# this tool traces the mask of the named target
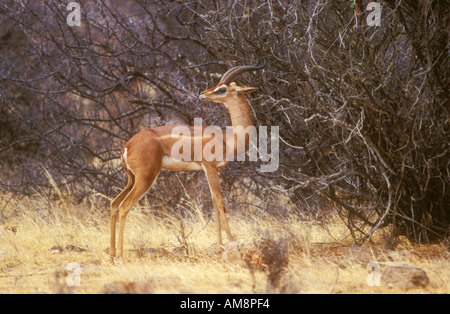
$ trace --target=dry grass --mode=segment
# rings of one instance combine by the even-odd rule
[[[125,239],[125,262],[121,265],[111,264],[107,251],[109,243],[109,219],[94,204],[104,203],[100,196],[93,196],[89,204],[75,205],[60,195],[56,201],[50,202],[39,196],[16,201],[3,194],[0,198],[0,293],[102,293],[106,285],[117,282],[147,281],[155,293],[341,293],[450,293],[450,263],[448,250],[442,245],[414,245],[404,240],[393,250],[384,249],[382,244],[373,243],[363,248],[353,247],[345,229],[337,218],[325,223],[300,220],[293,216],[281,220],[270,217],[245,217],[235,212],[229,214],[230,225],[237,240],[254,239],[264,237],[284,246],[283,250],[274,250],[272,266],[257,268],[248,263],[232,263],[224,261],[214,248],[215,234],[214,223],[199,210],[193,210],[185,217],[159,217],[148,212],[149,204],[134,209],[128,216]],[[366,266],[371,261],[376,261],[382,265],[392,263],[417,265],[426,271],[430,279],[428,287],[405,291],[384,287],[371,287],[366,284],[367,273]],[[73,261],[81,266],[80,285],[71,287],[66,284],[66,280],[72,273],[65,268]],[[280,254],[287,254],[287,260],[276,261]]]

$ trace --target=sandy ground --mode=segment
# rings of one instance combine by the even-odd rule
[[[83,209],[65,202],[57,202],[50,204],[37,197],[18,202],[11,202],[3,208],[0,229],[0,293],[107,293],[114,283],[146,282],[141,292],[158,293],[373,293],[450,293],[450,253],[444,245],[418,245],[402,239],[395,249],[384,249],[381,240],[370,243],[363,247],[354,247],[342,223],[337,219],[330,219],[326,222],[303,221],[293,216],[282,219],[270,217],[252,217],[233,212],[228,215],[232,231],[238,242],[250,239],[268,238],[285,247],[287,262],[279,273],[276,286],[270,285],[270,269],[266,266],[255,267],[245,262],[225,260],[214,244],[216,238],[213,220],[198,210],[182,218],[152,214],[145,205],[130,212],[127,221],[125,239],[125,254],[123,263],[113,263],[108,255],[109,237],[109,220],[107,215],[94,208]],[[366,269],[369,262],[375,262],[382,268],[394,264],[421,266],[431,281],[426,288],[414,288],[407,290],[383,286],[369,286],[366,281],[371,272]]]

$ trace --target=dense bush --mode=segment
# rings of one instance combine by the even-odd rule
[[[230,123],[227,113],[222,107],[198,100],[199,92],[216,84],[221,74],[233,65],[250,64],[265,59],[268,67],[262,72],[246,74],[237,79],[239,83],[260,87],[261,91],[250,96],[255,125],[280,126],[280,169],[273,173],[259,173],[259,163],[232,163],[220,172],[225,182],[224,191],[251,193],[256,199],[249,204],[281,216],[286,213],[275,196],[281,191],[289,195],[298,212],[324,212],[324,208],[335,208],[346,223],[356,242],[365,242],[377,228],[388,227],[391,239],[402,234],[415,241],[436,241],[448,237],[450,227],[448,88],[448,11],[445,1],[386,0],[381,2],[381,26],[366,26],[368,1],[168,1],[123,0],[120,6],[109,0],[81,1],[81,27],[69,27],[66,21],[68,0],[28,1],[5,1],[0,6],[0,96],[2,188],[19,193],[30,192],[49,183],[49,174],[57,184],[66,186],[81,197],[92,190],[113,196],[124,184],[117,161],[122,144],[138,130],[159,124],[192,124],[195,117],[202,117],[205,123],[224,126]],[[158,182],[159,190],[151,192],[155,199],[167,200],[166,189],[173,191],[171,207],[179,203],[185,186],[195,181],[196,173],[164,174]],[[240,199],[233,194],[229,201]]]

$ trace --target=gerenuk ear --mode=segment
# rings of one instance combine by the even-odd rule
[[[241,86],[236,86],[235,85],[233,93],[248,93],[259,90],[259,88],[257,87]]]

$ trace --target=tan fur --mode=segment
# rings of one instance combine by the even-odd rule
[[[225,153],[223,161],[178,161],[171,157],[171,148],[181,137],[172,136],[172,131],[175,126],[159,126],[150,129],[144,130],[136,134],[127,142],[122,150],[122,164],[128,176],[128,183],[124,190],[111,202],[111,226],[110,253],[112,257],[116,256],[116,222],[119,217],[118,249],[117,257],[123,257],[123,242],[126,216],[132,207],[149,189],[157,177],[161,169],[176,171],[187,170],[201,170],[205,172],[211,193],[216,217],[217,240],[219,245],[222,245],[221,230],[221,219],[229,241],[233,240],[225,213],[224,204],[220,188],[217,168],[227,165]],[[240,87],[233,83],[228,86],[226,95],[220,96],[214,94],[214,90],[222,83],[215,87],[201,93],[201,98],[217,102],[224,103],[230,114],[233,127],[240,126],[245,128],[252,125],[249,107],[246,97],[243,93],[257,90],[252,87]],[[186,140],[193,145],[195,140],[200,140],[203,148],[213,138],[209,137],[195,138],[192,136]],[[224,146],[233,144],[227,143],[226,131],[223,131]],[[236,154],[238,149],[234,140],[234,148],[231,153]],[[194,134],[194,127],[190,127],[191,134]],[[244,145],[248,146],[248,134]],[[236,137],[238,131],[234,131]]]

